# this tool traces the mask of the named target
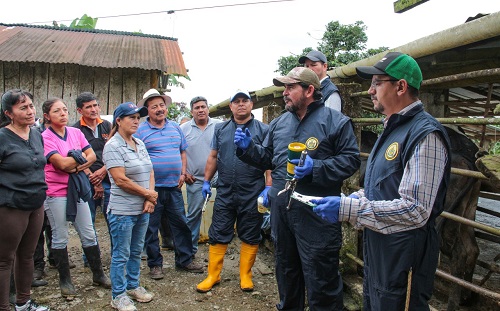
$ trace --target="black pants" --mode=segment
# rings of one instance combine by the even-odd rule
[[[305,292],[307,288],[308,303],[310,310],[319,311],[343,311],[343,285],[341,276],[339,272],[339,253],[342,240],[341,223],[333,224],[322,219],[313,212],[311,207],[293,199],[289,210],[286,207],[289,201],[288,195],[277,196],[278,189],[273,186],[268,194],[271,208],[271,234],[274,241],[276,265],[276,272],[280,301],[277,306],[277,310],[286,310],[303,311],[305,306]]]
[[[44,244],[46,243],[48,251],[48,259],[50,265],[55,265],[54,261],[50,252],[51,248],[52,230],[46,214],[44,211],[44,220],[42,228],[38,240],[33,258],[34,260],[34,266],[36,270],[44,270],[45,266],[45,255]]]

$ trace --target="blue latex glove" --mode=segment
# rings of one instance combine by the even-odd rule
[[[323,219],[332,223],[336,223],[338,222],[340,202],[340,196],[329,196],[321,199],[314,199],[310,200],[311,203],[318,204],[313,209],[314,212]]]
[[[299,159],[294,159],[289,161],[295,165],[294,172],[295,173],[294,178],[299,179],[301,179],[308,175],[311,175],[313,170],[313,162],[312,158],[308,155],[306,155],[305,162],[304,160],[303,166],[298,166]]]
[[[359,199],[359,197],[355,194],[354,193],[350,195],[349,194],[348,198]]]
[[[262,197],[263,199],[263,203],[262,203],[267,209],[268,205],[268,191],[270,190],[271,186],[265,186],[265,189],[260,193],[259,197]]]
[[[237,147],[245,151],[249,146],[252,140],[252,137],[250,131],[246,127],[244,134],[242,130],[243,129],[237,128],[235,132],[234,141]]]
[[[202,193],[204,200],[207,196],[211,197],[212,193],[211,192],[211,186],[210,181],[207,181],[205,180],[202,187]]]

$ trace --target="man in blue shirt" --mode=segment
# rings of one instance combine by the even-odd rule
[[[162,270],[163,260],[159,245],[158,231],[162,214],[166,213],[171,229],[174,242],[175,260],[175,267],[189,272],[203,273],[202,266],[193,262],[193,249],[190,229],[187,224],[181,188],[184,184],[186,172],[186,154],[187,142],[178,124],[172,121],[167,120],[168,107],[172,102],[170,96],[162,95],[154,88],[145,93],[143,99],[137,104],[148,108],[148,116],[146,121],[140,124],[135,136],[142,140],[145,144],[151,159],[155,176],[155,189],[159,194],[158,201],[154,211],[150,216],[149,224],[146,236],[146,249],[150,271],[150,278],[155,279],[162,279],[164,275]]]

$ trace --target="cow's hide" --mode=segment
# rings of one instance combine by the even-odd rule
[[[441,253],[450,258],[450,273],[457,277],[471,282],[475,265],[479,252],[473,228],[442,217],[438,217],[436,225],[441,238]],[[477,179],[454,174],[452,174],[447,192],[444,211],[469,219],[474,221],[480,188],[480,183]],[[458,128],[445,127],[450,138],[452,167],[470,170],[477,170],[475,164],[478,147]],[[460,285],[451,285],[449,294],[448,311],[457,310],[460,303],[470,298],[470,292],[462,289]],[[369,153],[374,145],[377,138],[375,133],[362,130],[360,151]],[[363,185],[367,159],[362,159],[360,170],[360,185]]]

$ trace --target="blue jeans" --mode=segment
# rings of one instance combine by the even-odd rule
[[[188,226],[184,206],[184,201],[182,195],[181,189],[174,187],[154,187],[158,194],[157,204],[155,207],[154,212],[150,215],[149,224],[146,235],[146,250],[148,258],[148,265],[150,268],[158,266],[163,267],[163,258],[160,251],[158,232],[162,214],[166,212],[170,226],[174,243],[175,262],[176,266],[186,266],[190,264],[192,260],[193,249],[191,235],[191,231]]]
[[[148,226],[150,214],[145,213],[138,215],[120,215],[108,214],[108,218],[112,237],[115,242],[113,243],[112,256],[110,270],[110,275],[112,286],[112,295],[113,299],[127,290],[134,289],[139,287],[141,257],[141,253],[144,245],[146,231]]]
[[[202,218],[202,208],[204,203],[204,199],[202,193],[203,180],[198,180],[191,185],[186,185],[187,193],[188,210],[187,213],[187,223],[192,233],[193,254],[196,254],[198,249],[198,243],[200,235],[200,229]]]
[[[66,209],[67,197],[52,197],[48,196],[43,204],[52,229],[52,243],[51,248],[56,249],[62,249],[68,246],[68,223],[66,219]],[[79,201],[77,204],[77,213],[75,221],[73,224],[80,238],[82,245],[84,248],[97,245],[96,234],[92,223],[90,211],[87,202]]]

